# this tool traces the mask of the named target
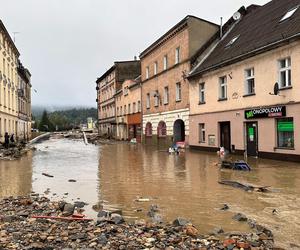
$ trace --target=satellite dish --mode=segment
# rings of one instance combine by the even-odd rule
[[[235,14],[234,12],[233,18],[236,22],[238,20],[242,17],[241,16],[240,12],[236,12]]]
[[[279,96],[279,92],[280,88],[279,90],[279,84],[276,82],[274,85],[273,93],[269,92],[271,93],[268,94],[273,95]]]
[[[278,95],[279,93],[279,84],[276,82],[274,86],[274,95]]]

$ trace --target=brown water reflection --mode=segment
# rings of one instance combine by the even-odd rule
[[[210,232],[214,227],[222,226],[225,231],[249,231],[248,225],[233,221],[232,217],[235,212],[243,212],[250,218],[254,219],[272,229],[275,233],[277,242],[286,247],[291,243],[300,244],[300,197],[299,193],[300,187],[300,164],[252,159],[248,159],[254,170],[249,173],[224,170],[220,171],[214,164],[219,160],[215,154],[196,152],[188,152],[178,156],[170,155],[155,148],[132,145],[109,145],[102,148],[100,160],[100,198],[108,201],[118,207],[122,208],[126,215],[132,218],[145,217],[150,204],[156,204],[160,206],[164,220],[169,221],[178,216],[189,218],[203,233]],[[229,187],[218,185],[218,180],[235,180],[260,186],[272,186],[273,192],[268,194],[256,193],[249,193]],[[134,201],[137,196],[150,197],[154,199],[149,203],[138,203]],[[231,208],[230,212],[222,212],[218,209],[226,202]],[[279,211],[278,215],[272,215],[273,208]],[[134,212],[140,208],[144,209],[142,213]]]
[[[93,218],[96,214],[91,207],[99,201],[104,201],[105,207],[112,207],[121,208],[129,221],[138,218],[147,218],[147,212],[151,204],[157,204],[160,208],[165,221],[170,221],[179,216],[190,219],[204,233],[210,232],[215,227],[222,226],[225,231],[250,231],[246,224],[233,221],[232,216],[237,212],[242,212],[251,218],[272,229],[277,243],[289,249],[289,243],[300,244],[300,164],[265,160],[249,159],[250,164],[254,167],[250,173],[221,170],[214,164],[219,161],[216,154],[189,151],[179,156],[169,155],[160,148],[148,146],[123,144],[107,145],[98,147],[93,145],[86,146],[80,141],[52,139],[37,146],[38,150],[15,162],[8,162],[0,161],[0,197],[27,194],[31,191],[42,193],[48,188],[50,189],[49,197],[55,199],[63,198],[69,201],[73,201],[79,199],[89,203],[86,213]],[[218,184],[218,180],[235,180],[256,185],[271,186],[274,190],[270,193],[251,193]],[[137,196],[152,198],[150,202],[141,203],[135,202]],[[218,210],[225,202],[231,207],[230,211],[225,212]],[[43,171],[52,174],[55,178],[48,178],[42,175]],[[67,179],[76,179],[77,183],[70,183]],[[273,209],[279,210],[277,215],[272,214]],[[143,208],[142,212],[135,211]]]
[[[14,196],[19,195],[25,195],[31,192],[32,186],[32,156],[31,152],[20,160],[14,161],[0,161],[0,197]]]

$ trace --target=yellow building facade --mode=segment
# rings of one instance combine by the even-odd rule
[[[17,74],[18,59],[20,55],[10,36],[1,20],[0,22],[0,140],[3,141],[5,132],[7,132],[10,134],[17,134],[18,122],[18,72]]]

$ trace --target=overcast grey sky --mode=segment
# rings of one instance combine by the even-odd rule
[[[38,92],[32,91],[33,105],[71,105],[96,106],[95,80],[117,60],[131,60],[160,36],[188,14],[197,16],[219,24],[221,15],[225,21],[242,5],[247,6],[251,4],[265,4],[269,0],[160,0],[153,0],[149,1],[141,0],[0,0],[0,18],[12,36],[14,32],[20,32],[16,37],[16,44],[21,54],[21,59],[24,65],[31,71],[33,88]]]

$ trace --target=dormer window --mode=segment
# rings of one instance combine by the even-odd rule
[[[231,46],[239,39],[240,35],[238,35],[236,36],[230,40],[230,42],[225,46],[226,48]]]
[[[298,10],[299,6],[296,7],[290,10],[284,15],[280,21],[281,22],[287,19],[288,19],[293,16],[294,13]]]

